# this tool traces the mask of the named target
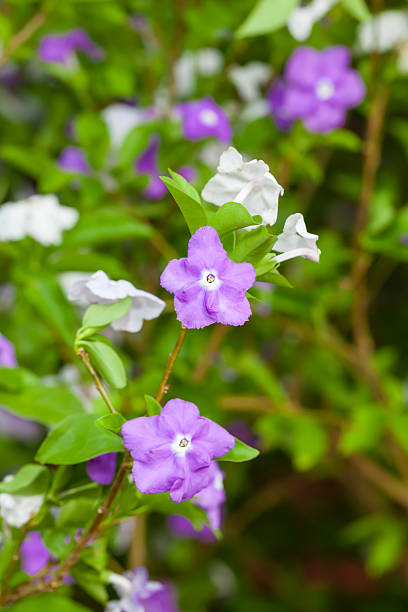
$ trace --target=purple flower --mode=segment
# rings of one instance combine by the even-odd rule
[[[121,599],[108,602],[106,610],[110,612],[179,612],[171,586],[167,584],[149,580],[147,569],[143,567],[139,567],[130,572],[126,572],[122,575],[114,573],[110,574],[109,580],[114,586]]]
[[[211,483],[212,474],[211,465],[214,458],[221,457],[234,447],[235,440],[225,429],[208,419],[201,416],[197,407],[192,403],[177,398],[166,403],[159,415],[135,418],[125,423],[121,430],[125,447],[130,450],[133,458],[133,475],[136,486],[142,493],[152,494],[168,492],[173,501],[180,502],[191,498]]]
[[[149,176],[149,183],[143,193],[145,197],[151,200],[161,200],[167,193],[167,187],[160,178],[161,172],[160,172],[157,158],[160,144],[160,139],[158,136],[154,136],[151,140],[147,149],[139,158],[136,163],[135,168],[138,172],[148,174]],[[176,171],[189,181],[194,180],[195,172],[193,167],[189,166],[183,166]]]
[[[95,60],[101,60],[103,57],[103,52],[101,48],[93,42],[85,30],[79,28],[57,35],[49,35],[42,38],[39,48],[39,55],[41,60],[47,62],[65,63],[69,62],[76,50],[82,51]]]
[[[116,459],[117,453],[112,452],[110,453],[106,453],[93,458],[87,462],[86,470],[89,477],[96,482],[103,485],[109,485],[113,480],[116,469]]]
[[[251,263],[236,263],[229,259],[214,228],[210,226],[205,226],[198,229],[190,239],[188,247],[188,257],[170,261],[161,276],[160,282],[162,287],[174,294],[174,304],[178,319],[184,327],[191,329],[198,329],[217,322],[227,325],[243,325],[249,318],[251,314],[250,304],[244,293],[254,284],[256,275],[255,270]]]
[[[326,133],[345,124],[347,109],[359,104],[365,96],[365,86],[358,72],[349,67],[351,58],[349,50],[343,46],[334,46],[321,51],[305,46],[296,49],[288,61],[285,69],[284,80],[275,84],[269,94],[269,102],[272,114],[276,117],[278,125],[283,125],[286,130],[291,120],[302,119],[307,129],[311,132]]]
[[[197,530],[189,520],[185,516],[174,514],[176,515],[170,515],[168,519],[168,525],[173,533],[180,538],[187,539],[193,538],[206,543],[213,543],[216,539],[215,535],[208,525],[203,525],[202,530]]]
[[[60,168],[68,172],[72,172],[86,175],[90,173],[90,167],[83,151],[79,147],[73,146],[66,146],[62,151],[60,155],[58,160],[58,164]]]
[[[23,542],[20,549],[21,561],[21,566],[23,571],[30,575],[33,575],[45,568],[49,562],[51,557],[49,550],[45,547],[39,531],[32,531],[27,536]]]
[[[0,333],[0,367],[13,368],[17,366],[17,362],[16,360],[14,347],[12,343],[4,336]]]
[[[182,103],[177,106],[177,110],[182,119],[183,132],[186,139],[194,141],[212,137],[217,138],[220,142],[229,143],[232,138],[232,131],[227,114],[211,97],[207,97],[200,100]]]

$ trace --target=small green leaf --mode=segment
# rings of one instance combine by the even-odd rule
[[[249,213],[245,207],[241,204],[233,202],[223,204],[215,213],[207,213],[208,217],[208,223],[216,229],[219,235],[222,235],[228,232],[251,226],[258,223]]]
[[[360,21],[364,21],[370,18],[370,12],[365,1],[366,0],[342,0],[344,9],[348,12],[355,18]]]
[[[145,395],[144,397],[146,405],[146,409],[149,416],[159,415],[162,409],[162,407],[160,403],[153,397],[149,395]]]
[[[45,594],[39,594],[21,600],[14,604],[12,607],[13,612],[44,612],[45,609],[48,612],[90,612],[90,609],[85,607],[79,603],[70,599],[50,593]]]
[[[118,156],[118,166],[125,167],[133,164],[136,157],[148,146],[151,128],[148,126],[136,126],[127,134],[120,148]]]
[[[119,434],[123,425],[126,421],[121,414],[117,413],[112,414],[108,414],[101,417],[96,420],[95,423],[98,426],[113,432]]]
[[[165,183],[180,209],[186,222],[191,234],[192,234],[200,227],[207,225],[207,216],[198,193],[181,175],[169,170],[172,178],[162,176],[161,180]]]
[[[12,480],[8,482],[0,482],[0,492],[5,493],[17,494],[25,496],[35,495],[43,493],[47,490],[51,478],[49,470],[44,466],[33,464],[27,464],[19,470]]]
[[[121,388],[125,387],[127,383],[126,372],[123,364],[120,358],[116,352],[111,342],[105,336],[97,335],[88,340],[80,342],[80,346],[83,346],[89,354],[92,362],[97,371],[98,371],[109,385],[115,388]]]
[[[242,462],[248,461],[256,458],[259,454],[259,450],[256,449],[235,438],[235,444],[233,448],[227,453],[222,457],[218,459],[219,461]]]
[[[80,400],[71,392],[68,389],[56,387],[49,387],[38,384],[18,394],[0,392],[0,401],[2,408],[23,418],[30,419],[48,426],[53,426],[68,416],[74,414],[79,414],[83,413],[83,409]]]
[[[298,4],[298,0],[259,0],[247,18],[237,31],[237,37],[242,38],[248,36],[254,36],[264,34],[275,31],[285,25],[289,15]]]
[[[277,270],[273,270],[257,277],[256,281],[270,283],[280,287],[292,288],[291,283]]]
[[[52,430],[42,444],[37,453],[36,460],[42,463],[48,463],[60,465],[71,465],[83,462],[105,453],[123,451],[123,443],[120,437],[110,431],[96,425],[97,415],[93,414],[81,414],[71,416],[65,419]]]
[[[83,327],[89,327],[101,329],[109,325],[114,321],[124,316],[129,310],[131,303],[131,299],[130,296],[123,298],[112,304],[94,304],[88,307],[83,317],[82,324]]]
[[[241,233],[237,237],[236,244],[231,254],[232,259],[237,262],[243,262],[243,261],[252,263],[258,261],[270,251],[276,238],[269,233],[265,226],[261,226],[248,232]]]

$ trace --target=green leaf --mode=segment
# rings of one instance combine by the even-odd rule
[[[51,476],[49,471],[46,467],[34,464],[27,464],[20,469],[11,481],[7,482],[0,482],[0,492],[27,496],[45,493],[49,485]]]
[[[112,414],[108,414],[101,417],[96,420],[95,423],[98,426],[113,432],[119,434],[123,425],[126,421],[122,415],[118,413],[114,413]]]
[[[351,422],[343,432],[339,444],[340,450],[346,455],[361,451],[365,451],[376,447],[383,430],[384,420],[384,416],[382,412],[377,409],[375,405],[365,405],[354,408],[351,417]]]
[[[111,342],[105,336],[97,335],[86,341],[81,341],[79,344],[84,347],[89,354],[92,362],[97,371],[101,374],[105,381],[111,386],[115,388],[122,388],[126,386],[127,382],[126,372],[123,364],[119,356],[116,352]]]
[[[366,0],[342,0],[343,8],[348,12],[355,18],[360,21],[364,21],[370,18],[370,12],[365,1]]]
[[[56,524],[57,528],[61,529],[65,527],[82,527],[87,524],[90,518],[94,513],[98,505],[98,499],[93,491],[91,496],[85,497],[81,497],[77,499],[72,499],[64,503],[60,510]]]
[[[131,305],[131,299],[130,296],[123,298],[112,304],[94,304],[88,307],[83,317],[82,324],[83,327],[89,327],[101,329],[109,325],[114,321],[121,318],[128,312]]]
[[[165,183],[180,209],[189,229],[191,235],[200,227],[207,225],[207,216],[199,195],[195,188],[186,181],[181,175],[169,170],[171,174],[172,178],[161,176],[161,180]]]
[[[302,416],[292,421],[292,449],[293,461],[296,468],[301,471],[309,470],[319,462],[326,451],[328,446],[327,435],[320,423],[311,418]]]
[[[241,462],[249,461],[255,458],[259,455],[259,450],[256,449],[235,438],[235,443],[234,447],[223,456],[216,460],[220,461]]]
[[[208,219],[208,224],[215,228],[220,236],[230,231],[236,230],[254,225],[256,222],[243,205],[235,202],[224,203],[215,213],[207,213]]]
[[[67,417],[52,430],[42,444],[36,455],[36,460],[42,463],[48,463],[60,465],[71,465],[86,461],[102,454],[112,452],[120,452],[124,450],[123,443],[120,437],[110,431],[96,425],[97,415],[91,414],[83,414]]]
[[[289,281],[277,270],[272,270],[272,271],[262,274],[256,278],[257,281],[270,283],[280,287],[292,288],[293,287]]]
[[[148,146],[151,130],[150,126],[136,126],[127,134],[120,148],[118,156],[118,161],[117,166],[124,167],[134,163],[135,158]]]
[[[90,609],[85,607],[77,602],[55,594],[49,593],[47,594],[39,594],[21,600],[12,605],[12,612],[44,612],[45,610],[48,612],[90,612]]]
[[[15,393],[21,391],[26,388],[38,384],[38,378],[31,372],[23,368],[12,368],[0,367],[0,389]]]
[[[80,146],[84,148],[86,152],[92,167],[99,169],[102,167],[109,147],[109,133],[106,125],[99,113],[83,112],[75,119],[75,134],[78,140]]]
[[[150,416],[158,415],[161,413],[162,407],[160,403],[153,397],[149,395],[145,395],[144,397],[146,405],[146,409],[149,417]]]
[[[231,254],[231,257],[234,261],[239,262],[245,261],[250,263],[257,262],[268,253],[271,249],[275,239],[268,231],[264,225],[247,232],[242,233],[237,236],[236,244]]]
[[[298,0],[259,0],[247,18],[237,31],[237,37],[242,38],[248,36],[254,36],[264,34],[275,31],[285,25],[289,16],[292,11],[298,4]]]
[[[144,223],[134,218],[119,208],[106,208],[88,213],[84,213],[75,226],[64,234],[64,246],[79,246],[83,245],[88,246],[94,244],[118,242],[126,239],[137,238],[148,238],[152,236],[154,232],[152,228]]]
[[[325,145],[330,146],[334,148],[338,148],[353,152],[357,152],[361,151],[362,147],[362,141],[360,137],[352,131],[344,129],[338,129],[333,131],[328,134],[321,136],[322,141]]]
[[[83,414],[83,408],[79,399],[69,390],[64,388],[37,385],[19,394],[5,393],[0,393],[0,402],[2,408],[23,418],[30,419],[48,426],[53,426],[70,415]]]

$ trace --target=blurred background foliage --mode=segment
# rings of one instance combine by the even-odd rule
[[[112,396],[120,409],[142,415],[144,394],[154,394],[178,328],[170,298],[159,286],[159,276],[169,258],[184,255],[188,238],[185,223],[170,195],[152,203],[142,195],[149,177],[136,171],[133,163],[145,150],[152,134],[160,134],[159,165],[161,173],[189,164],[195,167],[194,187],[200,190],[216,168],[202,152],[210,141],[188,142],[168,109],[181,100],[175,78],[177,62],[185,51],[214,47],[222,53],[222,69],[212,76],[198,75],[188,100],[210,95],[228,111],[234,134],[232,144],[246,156],[265,160],[286,191],[280,202],[278,230],[289,213],[302,212],[311,231],[319,233],[320,265],[302,259],[283,265],[292,287],[257,287],[252,319],[242,329],[217,326],[189,333],[174,371],[169,396],[193,400],[204,413],[262,450],[259,459],[246,465],[225,464],[227,500],[223,539],[212,546],[174,536],[161,513],[152,512],[130,560],[147,563],[152,575],[175,581],[182,611],[314,612],[344,610],[400,612],[408,605],[407,509],[408,505],[408,450],[406,293],[408,249],[408,217],[406,175],[408,149],[407,76],[396,69],[395,52],[366,55],[356,52],[352,61],[367,85],[367,97],[358,109],[349,112],[346,126],[327,135],[310,134],[298,123],[288,132],[279,132],[270,116],[251,119],[229,76],[231,65],[259,61],[269,64],[273,81],[298,43],[283,24],[264,23],[248,35],[235,35],[255,6],[253,0],[67,1],[3,0],[0,20],[2,48],[0,80],[0,200],[16,201],[32,193],[56,193],[62,203],[79,209],[80,220],[58,246],[45,247],[27,238],[17,243],[0,242],[0,331],[14,343],[19,365],[31,372],[41,386],[57,381],[61,397],[43,387],[40,400],[28,389],[14,393],[9,380],[0,380],[0,402],[6,406],[23,405],[28,413],[66,405],[72,387],[89,380],[76,361],[72,346],[80,314],[67,300],[60,283],[61,273],[103,270],[114,279],[122,278],[167,300],[168,306],[162,317],[146,323],[140,333],[115,338],[131,380],[123,393]],[[79,52],[74,68],[40,61],[37,50],[42,36],[81,27],[105,52],[99,63]],[[355,50],[359,17],[365,17],[365,4],[342,1],[315,27],[306,43],[319,49],[341,43]],[[162,108],[162,115],[135,127],[119,142],[113,142],[102,112],[108,105],[125,101],[141,107]],[[46,429],[40,429],[36,441],[22,440],[0,431],[1,472],[7,474],[33,458]],[[86,175],[63,171],[56,162],[62,150],[71,143],[83,149],[92,171]],[[75,587],[75,598],[92,609],[101,609],[79,585]],[[368,9],[406,8],[406,3],[376,1]],[[126,567],[128,552],[121,551],[114,562]],[[66,524],[78,526],[77,506]]]

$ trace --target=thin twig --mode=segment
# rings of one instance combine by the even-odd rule
[[[170,353],[165,370],[157,392],[155,398],[159,403],[163,397],[167,392],[168,388],[168,380],[182,345],[188,329],[182,326],[176,343],[174,348],[172,352]]]
[[[45,13],[39,10],[23,27],[23,28],[12,37],[0,56],[0,68],[8,61],[17,50],[21,46],[30,39],[33,34],[45,23],[46,17]]]
[[[21,529],[16,547],[14,552],[9,566],[6,573],[3,583],[2,587],[2,591],[0,601],[0,606],[4,605],[10,581],[16,565],[19,559],[21,546],[30,528],[30,521],[21,528]]]
[[[88,353],[81,347],[77,350],[77,355],[85,365],[90,373],[100,394],[104,400],[107,406],[111,413],[116,414],[118,413],[114,407],[104,387],[92,365],[90,361]]]

